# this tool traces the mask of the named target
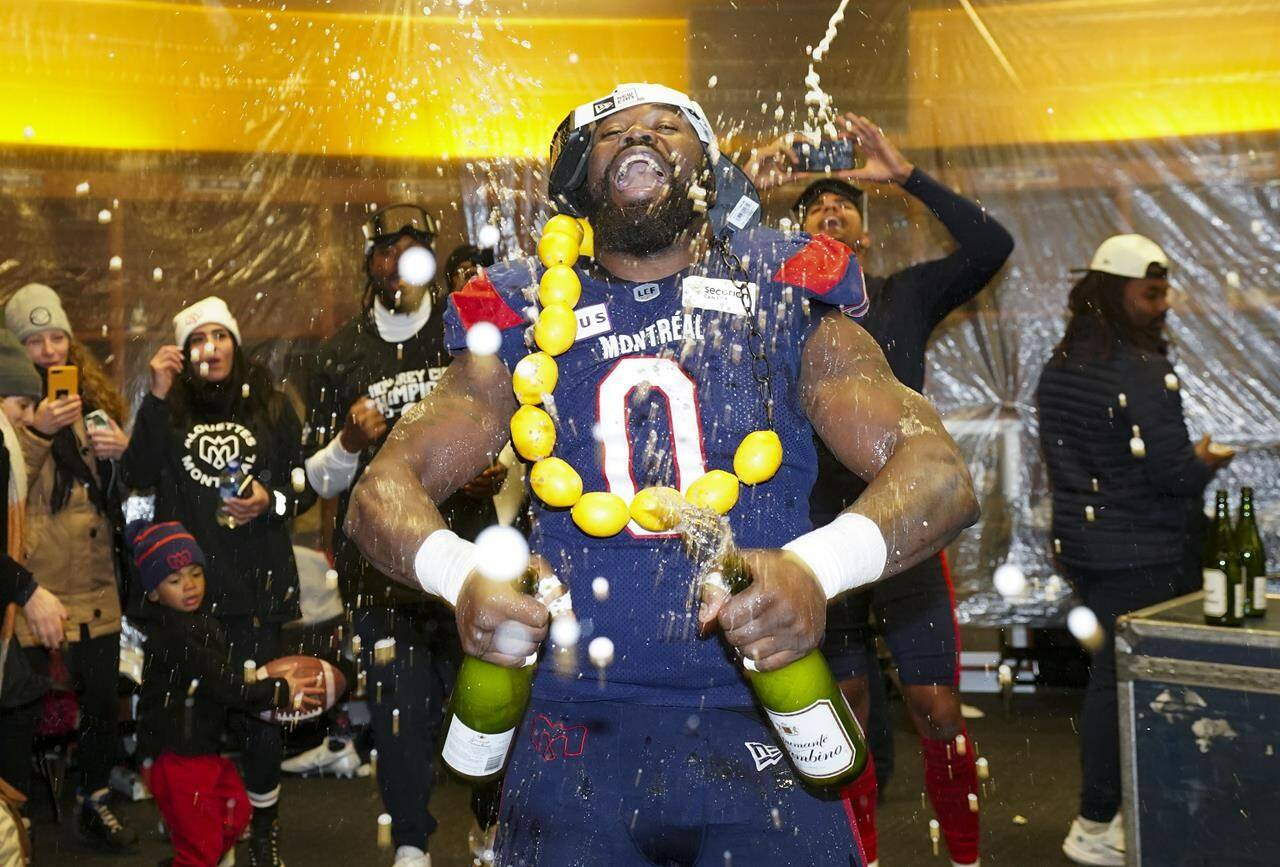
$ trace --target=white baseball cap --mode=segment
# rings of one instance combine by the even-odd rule
[[[1148,270],[1151,265],[1158,265],[1167,273],[1169,266],[1168,258],[1162,249],[1154,242],[1144,236],[1136,234],[1124,234],[1113,236],[1105,240],[1097,249],[1090,263],[1089,270],[1130,278],[1141,279],[1148,277]]]

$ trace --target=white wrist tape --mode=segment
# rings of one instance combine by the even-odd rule
[[[475,544],[460,538],[449,529],[440,529],[430,534],[416,553],[414,561],[415,576],[425,591],[442,599],[456,607],[458,595],[466,579],[475,567],[477,557]]]
[[[307,459],[304,464],[308,480],[315,491],[323,498],[333,497],[349,488],[357,472],[360,454],[349,452],[342,446],[340,436],[335,436],[326,446]]]
[[[887,547],[879,527],[867,517],[853,513],[843,513],[829,524],[802,535],[783,546],[783,550],[794,553],[813,571],[829,600],[844,592],[874,582],[882,575],[887,561]]]

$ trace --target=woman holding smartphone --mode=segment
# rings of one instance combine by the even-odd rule
[[[117,754],[119,639],[121,616],[117,553],[122,523],[116,464],[129,443],[118,422],[124,418],[125,403],[89,350],[75,338],[58,294],[45,285],[31,283],[15,293],[5,306],[6,325],[21,343],[45,385],[45,395],[37,404],[32,421],[18,434],[29,480],[24,532],[26,565],[39,585],[56,596],[66,610],[63,650],[46,650],[25,617],[18,619],[16,633],[36,673],[48,674],[51,662],[64,664],[78,691],[80,704],[78,813],[77,830],[83,839],[109,850],[131,849],[138,837],[112,810],[108,801],[110,772]],[[13,749],[5,752],[29,764],[39,702],[9,721],[17,728],[6,733]],[[97,423],[87,428],[85,417],[91,413]],[[29,780],[29,770],[18,777]]]
[[[281,624],[300,616],[297,572],[287,523],[314,501],[304,476],[300,421],[287,398],[273,387],[268,370],[248,360],[242,349],[238,324],[223,300],[210,296],[181,311],[174,319],[175,343],[161,347],[151,360],[151,387],[138,410],[132,440],[123,460],[125,480],[133,487],[155,490],[155,521],[180,521],[205,553],[207,590],[204,603],[225,629],[231,656],[230,664],[239,668],[249,659],[260,665],[280,656]],[[280,727],[241,713],[232,715],[232,726],[243,742],[244,781],[253,810],[249,861],[255,865],[279,865],[277,806],[282,745]]]

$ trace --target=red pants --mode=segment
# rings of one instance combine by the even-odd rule
[[[172,867],[214,867],[225,853],[234,846],[249,823],[251,810],[243,783],[231,761],[216,755],[184,756],[165,751],[152,763],[147,781],[169,832],[174,851]]]

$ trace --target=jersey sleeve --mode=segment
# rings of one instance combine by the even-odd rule
[[[773,277],[774,281],[797,287],[812,301],[838,308],[846,315],[856,320],[865,317],[870,305],[862,270],[856,257],[847,246],[825,235],[809,236],[802,233],[788,238],[784,260]]]
[[[449,296],[444,318],[446,348],[455,357],[467,351],[467,331],[477,323],[488,322],[497,327],[502,337],[500,355],[509,368],[513,364],[512,359],[521,357],[528,352],[524,345],[525,317],[520,313],[522,297],[518,289],[507,287],[512,282],[510,273],[487,273],[483,271]]]

